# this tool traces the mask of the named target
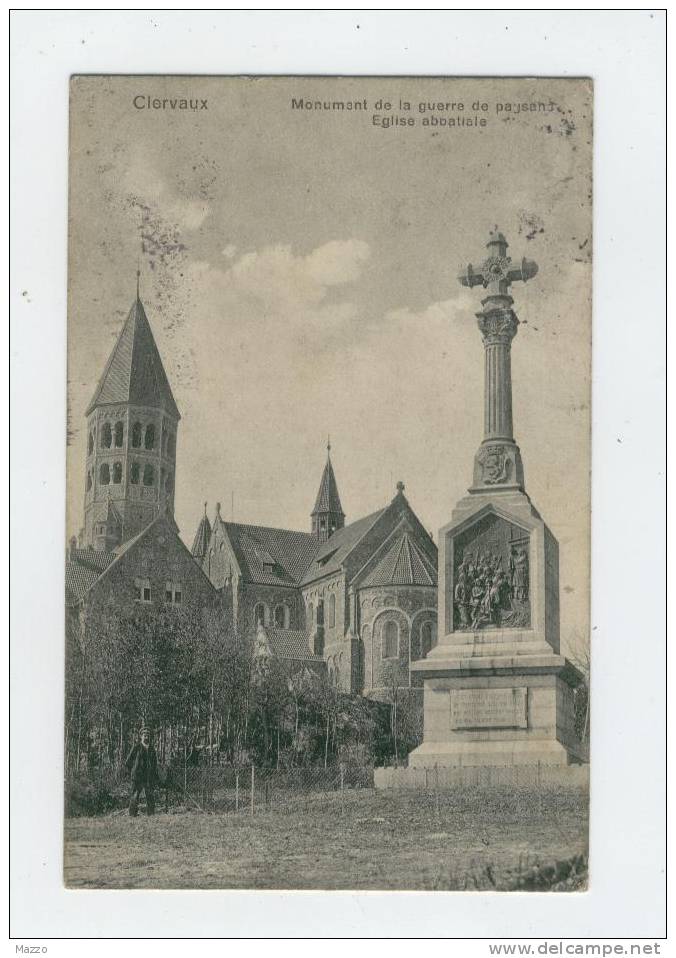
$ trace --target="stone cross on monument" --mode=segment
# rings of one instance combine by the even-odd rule
[[[507,255],[507,239],[496,229],[487,243],[488,255],[478,268],[469,264],[458,278],[467,287],[481,286],[487,291],[477,316],[485,351],[484,437],[474,460],[473,485],[452,511],[451,521],[439,530],[438,593],[438,642],[425,657],[412,663],[411,670],[422,678],[424,689],[424,742],[409,755],[409,769],[414,779],[418,768],[463,766],[568,765],[585,757],[574,727],[574,690],[582,677],[560,652],[558,543],[525,491],[521,456],[513,435],[511,365],[511,344],[519,326],[509,291],[513,282],[529,280],[537,274],[537,264],[525,259],[515,265]]]
[[[484,408],[484,439],[475,459],[473,484],[470,491],[480,491],[488,486],[523,489],[524,479],[520,452],[513,435],[511,365],[511,342],[516,334],[519,321],[512,307],[514,301],[508,292],[513,282],[531,280],[538,272],[537,264],[525,258],[515,265],[507,254],[508,244],[503,234],[496,229],[491,234],[487,245],[488,255],[478,268],[470,264],[458,275],[460,283],[466,287],[482,286],[489,292],[482,302],[482,310],[476,314],[485,349]]]

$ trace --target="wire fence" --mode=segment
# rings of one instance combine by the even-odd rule
[[[342,765],[325,768],[302,768],[282,770],[262,768],[251,765],[237,768],[212,766],[183,769],[183,782],[167,782],[167,803],[172,797],[181,799],[188,805],[208,812],[256,814],[268,810],[298,809],[300,803],[315,804],[329,793],[342,793],[349,789],[373,789],[373,769],[369,767]]]
[[[189,765],[181,763],[161,770],[159,782],[154,790],[154,811],[167,813],[181,811],[246,815],[258,815],[268,812],[301,812],[312,809],[342,809],[360,801],[358,791],[376,790],[382,794],[416,795],[419,806],[427,808],[438,818],[443,807],[463,790],[488,791],[508,787],[510,791],[528,792],[534,800],[558,789],[588,787],[588,766],[551,767],[542,765],[503,767],[425,768],[389,767],[343,764],[315,767],[279,769],[252,765]],[[129,804],[132,789],[129,777],[122,769],[92,769],[87,776],[66,781],[66,817],[124,811]],[[147,796],[143,793],[139,805],[141,813],[147,811]]]
[[[339,799],[350,791],[374,788],[374,769],[370,766],[343,764],[325,767],[274,769],[252,765],[230,766],[213,765],[193,766],[180,764],[160,772],[160,780],[154,790],[154,809],[158,812],[168,812],[180,809],[210,813],[237,813],[253,815],[268,811],[298,810],[303,805],[326,804],[328,796]],[[129,778],[123,770],[93,770],[84,778],[66,780],[66,816],[88,815],[123,809],[129,801],[131,790]],[[146,795],[142,794],[139,807],[142,814],[146,809]]]

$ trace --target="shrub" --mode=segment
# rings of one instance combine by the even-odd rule
[[[91,780],[82,777],[67,780],[65,784],[65,794],[64,809],[66,817],[74,817],[91,816],[104,814],[116,809],[125,807],[129,800],[128,789],[118,782],[113,777]]]

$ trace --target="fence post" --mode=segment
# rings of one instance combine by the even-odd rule
[[[253,817],[254,813],[254,799],[255,777],[255,767],[252,762],[251,769],[251,784],[250,807],[250,813]]]
[[[235,811],[237,812],[239,809],[239,772],[236,772],[235,781]]]

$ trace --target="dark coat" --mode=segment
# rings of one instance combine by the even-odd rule
[[[154,788],[159,782],[157,756],[154,748],[151,744],[146,748],[137,742],[130,752],[125,764],[131,775],[132,784],[135,789],[147,787]]]

